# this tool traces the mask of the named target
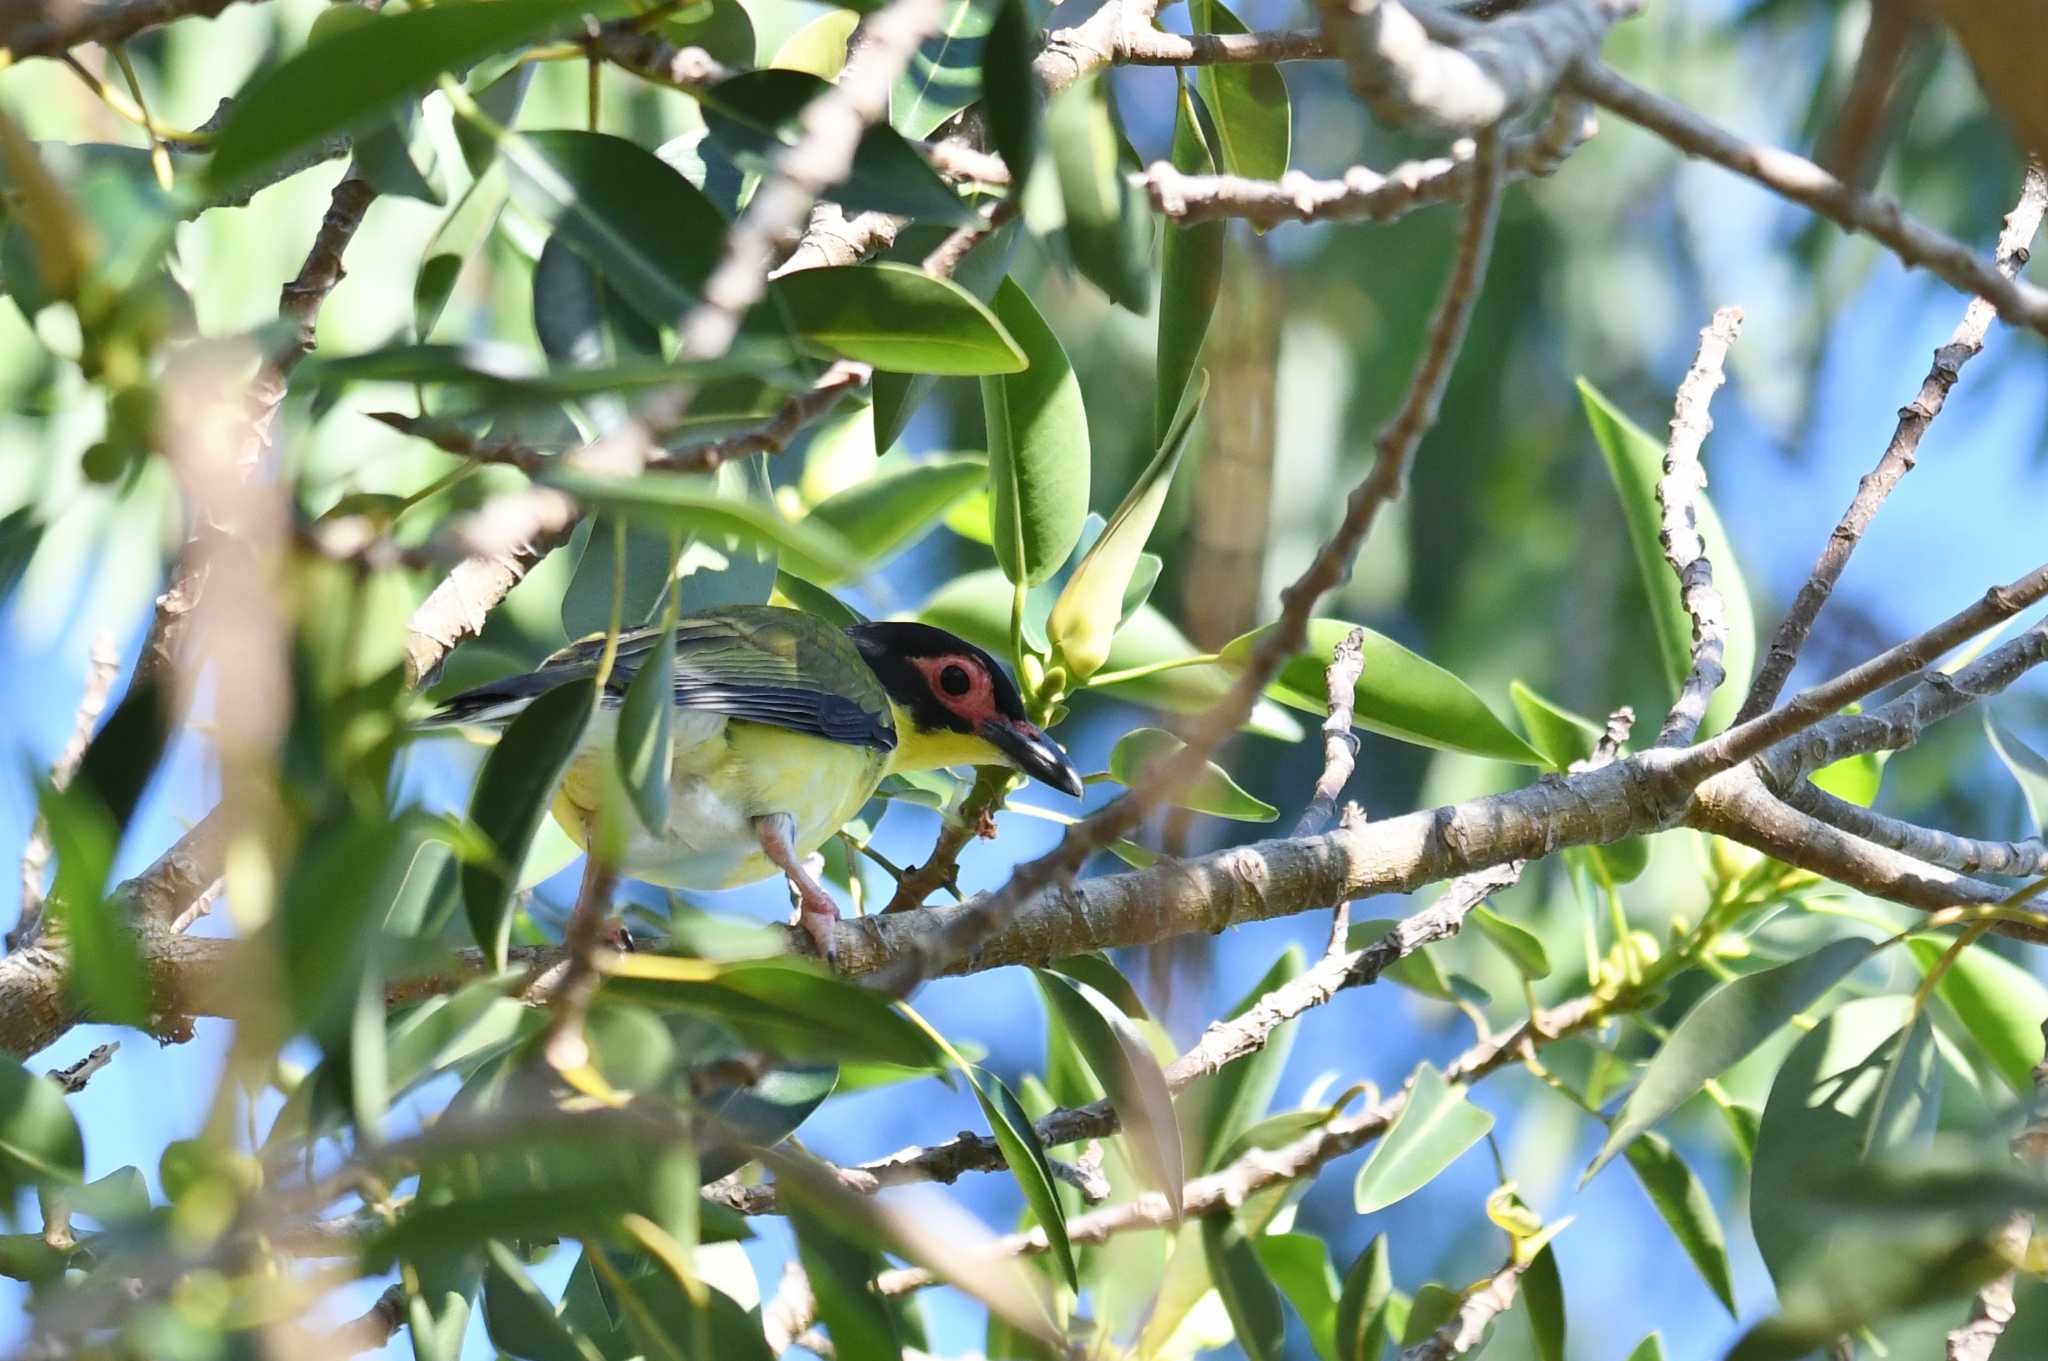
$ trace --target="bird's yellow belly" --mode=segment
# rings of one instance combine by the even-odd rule
[[[669,887],[720,888],[753,882],[778,872],[758,847],[754,819],[786,813],[796,822],[794,845],[799,855],[808,855],[853,817],[872,795],[885,769],[886,753],[769,726],[702,713],[677,713],[675,723],[675,757],[671,772],[671,809],[666,835],[655,838],[621,798],[615,802],[628,824],[620,871],[628,877]],[[616,787],[613,723],[600,720],[573,762],[553,807],[556,818],[581,846],[609,781]]]

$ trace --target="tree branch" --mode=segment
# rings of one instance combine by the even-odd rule
[[[1895,486],[1916,466],[1918,445],[1958,380],[1963,367],[1982,350],[1995,309],[1983,297],[1973,298],[1948,342],[1935,351],[1933,362],[1914,399],[1900,410],[1892,437],[1876,466],[1860,480],[1856,494],[1828,538],[1811,573],[1772,636],[1760,668],[1736,718],[1740,723],[1769,710],[1778,698],[1817,619],[1861,539]],[[2030,245],[2048,208],[2048,176],[2037,161],[2029,164],[2018,203],[2006,217],[1994,256],[1994,267],[2002,278],[2015,279],[2030,257]]]
[[[1654,489],[1663,517],[1659,536],[1666,560],[1677,578],[1683,605],[1693,624],[1692,665],[1655,741],[1659,747],[1679,747],[1691,742],[1705,717],[1710,700],[1726,678],[1723,660],[1727,635],[1724,601],[1713,582],[1713,567],[1698,528],[1698,508],[1707,480],[1700,456],[1705,438],[1713,427],[1710,411],[1712,396],[1723,382],[1726,353],[1739,333],[1743,315],[1739,306],[1717,309],[1709,326],[1702,330],[1694,362],[1678,389],[1661,478]]]
[[[1994,841],[1964,837],[1884,815],[1841,799],[1802,780],[1790,787],[1785,798],[1793,807],[1852,834],[1927,862],[1970,874],[1992,874],[2015,877],[2033,877],[2048,873],[2048,844],[2039,836],[2018,842]]]
[[[1314,787],[1312,797],[1293,829],[1293,836],[1308,836],[1325,828],[1333,816],[1337,799],[1352,775],[1360,742],[1353,729],[1355,690],[1365,666],[1363,628],[1354,628],[1335,649],[1325,670],[1326,720],[1322,726],[1325,765]]]
[[[149,29],[189,17],[215,17],[236,0],[112,0],[108,3],[61,6],[26,5],[15,11],[23,21],[0,28],[0,53],[13,62],[33,57],[53,57],[80,45],[92,43],[111,47]]]

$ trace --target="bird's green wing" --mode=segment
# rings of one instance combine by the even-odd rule
[[[674,700],[678,708],[711,712],[813,734],[833,741],[890,750],[896,743],[888,695],[849,639],[834,625],[799,611],[773,606],[733,606],[680,619],[675,630]],[[607,702],[617,702],[652,652],[659,637],[659,627],[622,635],[607,686]],[[593,674],[605,641],[600,636],[579,641],[548,659],[537,674],[569,679],[576,673]]]

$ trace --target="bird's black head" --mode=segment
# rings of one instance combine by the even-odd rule
[[[1008,672],[985,651],[941,628],[914,622],[877,621],[850,626],[845,630],[914,731],[898,733],[897,763],[902,769],[970,764],[1005,764],[1077,798],[1082,792],[1081,778],[1061,747],[1028,719],[1020,692]]]

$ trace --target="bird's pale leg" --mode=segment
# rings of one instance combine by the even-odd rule
[[[830,962],[835,958],[834,927],[840,915],[836,903],[824,887],[808,872],[794,846],[795,822],[790,814],[774,814],[753,820],[757,838],[767,858],[782,871],[797,892],[799,905],[796,921],[813,939],[820,955]]]

